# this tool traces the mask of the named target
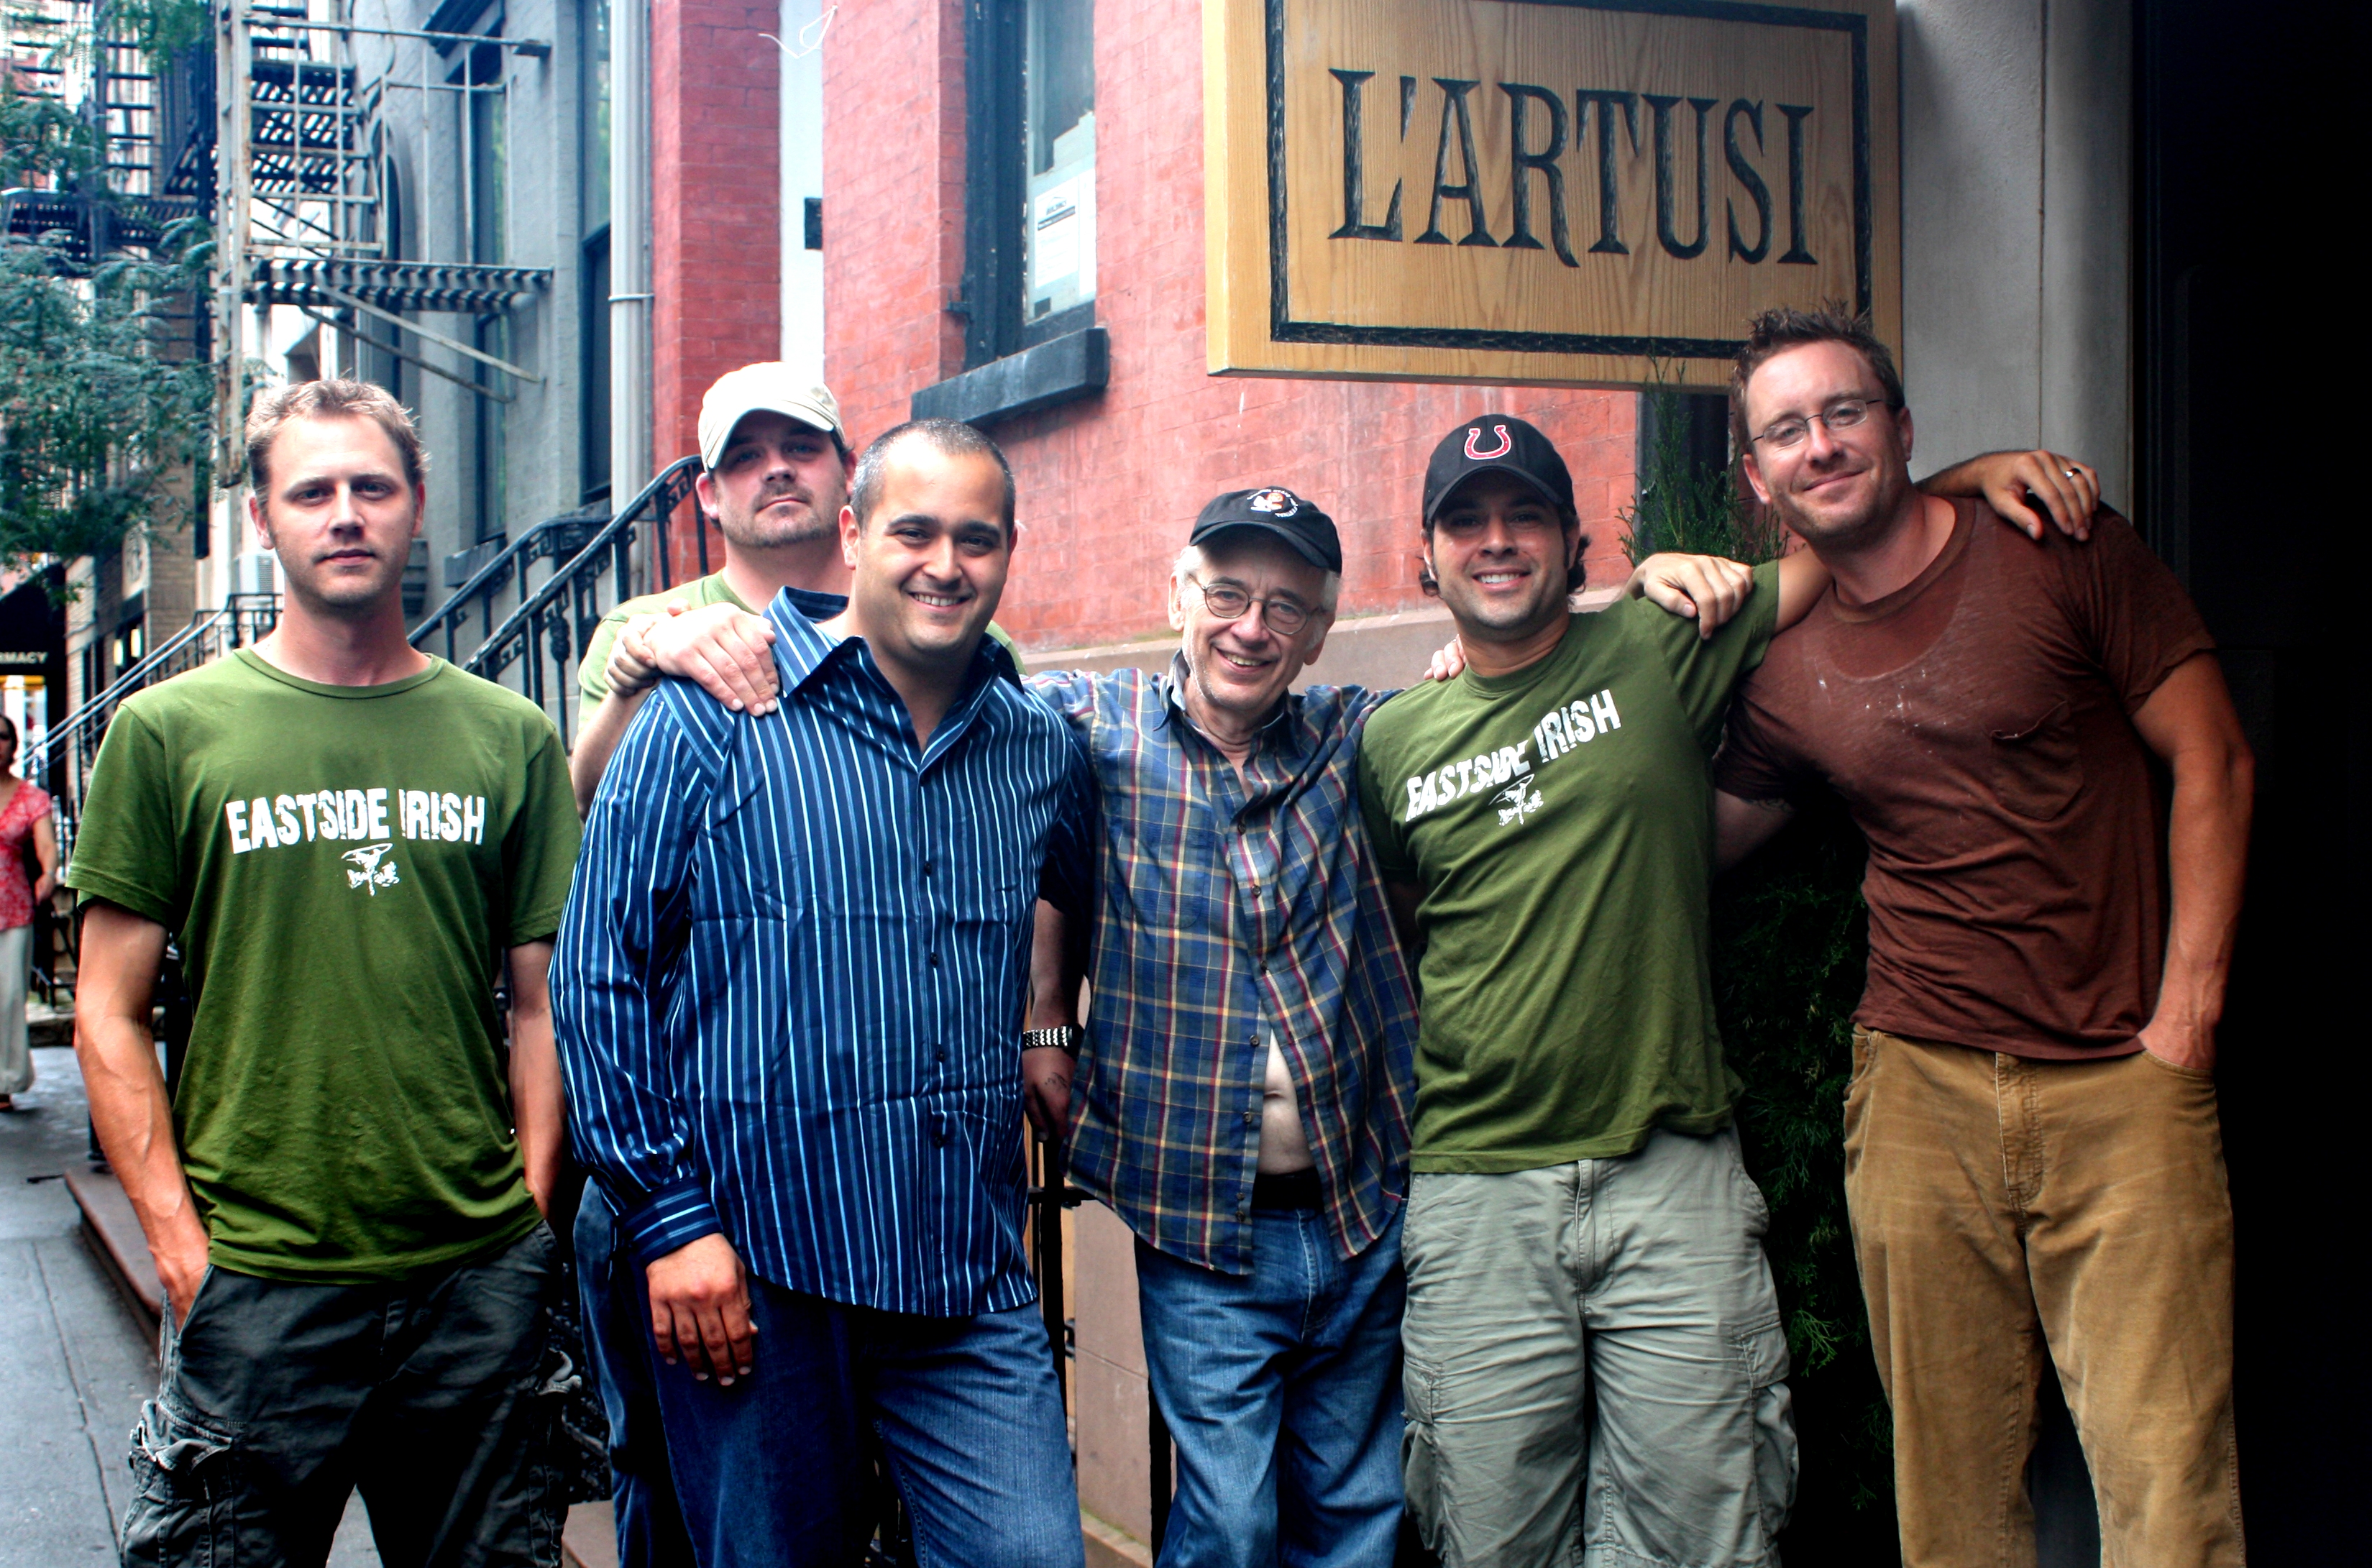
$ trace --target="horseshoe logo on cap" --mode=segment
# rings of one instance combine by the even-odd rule
[[[1482,427],[1478,424],[1469,429],[1464,445],[1464,454],[1469,459],[1483,460],[1506,457],[1512,449],[1512,441],[1506,424],[1495,424],[1490,427],[1498,439],[1498,447],[1490,450],[1480,449],[1478,444],[1482,435]]]

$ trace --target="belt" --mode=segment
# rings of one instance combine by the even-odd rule
[[[1320,1209],[1323,1204],[1322,1184],[1314,1167],[1291,1172],[1256,1175],[1251,1196],[1251,1206],[1254,1210],[1308,1211]]]

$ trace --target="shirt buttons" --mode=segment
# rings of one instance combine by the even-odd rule
[[[933,875],[934,864],[930,859],[924,858],[921,864],[921,874],[926,877]]]
[[[940,960],[938,953],[933,952],[928,955],[928,965],[935,969],[939,967]]]
[[[1242,1120],[1248,1125],[1255,1124],[1259,1121],[1261,1113],[1254,1109],[1246,1109],[1242,1114]]]

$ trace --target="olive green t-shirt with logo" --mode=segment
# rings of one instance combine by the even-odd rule
[[[310,1283],[400,1278],[507,1247],[537,1225],[516,1138],[494,989],[510,947],[552,937],[561,923],[579,834],[563,750],[549,719],[523,698],[436,659],[416,677],[355,689],[304,681],[245,651],[132,696],[110,722],[64,880],[80,892],[159,923],[177,935],[195,1009],[172,1108],[183,1164],[217,1264],[266,1278]]]
[[[1634,1152],[1656,1126],[1703,1134],[1725,1123],[1738,1086],[1722,1055],[1708,977],[1709,886],[1713,866],[1711,762],[1733,686],[1758,663],[1776,624],[1776,567],[1763,566],[1744,609],[1707,641],[1693,623],[1635,598],[1573,617],[1554,651],[1517,673],[1424,684],[1397,696],[1368,721],[1360,764],[1363,811],[1386,880],[1422,888],[1418,1098],[1411,1162],[1417,1172],[1501,1173]]]

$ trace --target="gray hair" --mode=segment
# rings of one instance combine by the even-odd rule
[[[856,463],[847,502],[862,530],[879,502],[886,465],[894,447],[909,439],[921,440],[944,457],[987,457],[996,464],[1003,481],[1003,520],[1008,543],[1013,539],[1017,492],[1008,461],[997,443],[968,424],[942,419],[912,420],[890,428],[867,445]]]
[[[1194,574],[1210,570],[1212,563],[1203,546],[1190,543],[1180,551],[1173,564],[1172,576],[1174,582],[1182,582]],[[1325,570],[1320,594],[1319,610],[1330,619],[1334,615],[1339,602],[1342,582],[1340,573]],[[1296,561],[1303,559],[1296,552],[1292,557]]]

